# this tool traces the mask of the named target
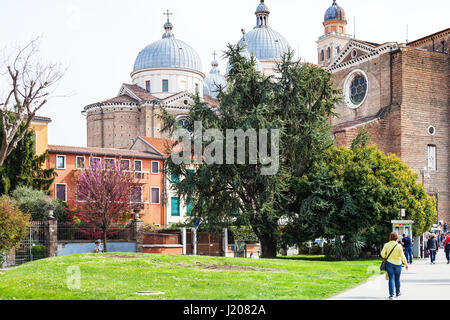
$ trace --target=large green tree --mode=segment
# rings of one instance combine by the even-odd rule
[[[285,236],[289,243],[298,243],[320,237],[331,239],[343,236],[345,241],[351,242],[362,238],[366,244],[382,244],[391,230],[391,220],[399,220],[399,209],[406,209],[407,219],[415,221],[413,229],[414,234],[420,234],[428,230],[436,220],[436,204],[434,198],[428,196],[424,187],[417,182],[418,176],[394,154],[385,155],[375,146],[366,146],[369,138],[364,130],[357,138],[350,149],[333,147],[326,153],[326,157],[316,165],[315,169],[304,179],[298,180],[295,187],[299,204],[299,210],[298,214],[285,229]]]
[[[210,129],[216,129],[223,134],[223,139],[207,137],[200,142],[202,151],[211,152],[211,156],[218,156],[215,163],[180,164],[172,159],[166,161],[167,172],[173,176],[185,177],[175,182],[175,188],[180,197],[193,204],[193,216],[200,218],[207,224],[214,225],[230,223],[237,217],[241,223],[250,225],[261,242],[263,257],[275,257],[277,253],[277,245],[280,239],[280,223],[293,213],[292,208],[295,199],[291,185],[292,178],[303,176],[309,172],[332,144],[327,121],[338,99],[338,91],[333,88],[330,74],[315,66],[294,61],[292,52],[286,54],[278,68],[278,76],[267,77],[256,71],[254,59],[249,60],[240,54],[241,48],[229,46],[226,54],[230,65],[227,88],[218,88],[220,105],[214,110],[197,98],[188,115],[188,124],[184,127],[191,135],[196,132],[195,121],[202,121],[204,135]],[[245,139],[246,150],[253,146],[257,146],[254,159],[249,152],[245,152],[245,162],[241,164],[231,164],[223,159],[220,151],[231,150],[235,160],[237,155],[236,144],[243,143],[231,135],[228,139],[226,133],[228,129],[246,131],[251,130],[269,130],[268,141],[264,142],[258,139]],[[165,125],[164,130],[172,133],[179,128],[175,118],[166,111],[162,115]],[[267,147],[268,155],[279,156],[277,170],[271,174],[266,174],[270,164],[264,159],[264,147]],[[274,134],[279,129],[278,139]]]
[[[53,169],[45,169],[44,165],[48,157],[48,153],[40,155],[36,155],[35,150],[34,132],[31,130],[27,130],[22,139],[17,144],[17,146],[11,153],[0,168],[0,194],[8,194],[20,186],[28,186],[34,189],[43,191],[48,193],[56,175]],[[18,130],[17,134],[20,135],[22,130],[26,130],[23,124]],[[2,133],[0,130],[0,141],[2,141]]]

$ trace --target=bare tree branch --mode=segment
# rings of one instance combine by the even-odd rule
[[[0,166],[2,166],[7,158],[23,138],[37,112],[45,105],[65,73],[59,64],[44,64],[39,60],[38,55],[39,42],[40,38],[36,38],[25,46],[18,49],[13,58],[4,58],[0,65],[0,75],[7,78],[10,89],[4,98],[0,95],[0,118],[2,126],[2,136],[0,148]],[[16,134],[23,122],[24,126],[20,134]]]

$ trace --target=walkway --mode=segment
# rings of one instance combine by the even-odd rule
[[[430,264],[430,259],[424,260],[416,261],[409,267],[409,271],[402,270],[402,295],[399,300],[445,300],[449,298],[450,282],[450,265],[447,265],[447,261],[445,257],[445,251],[441,249],[438,254],[435,266]],[[387,300],[389,295],[388,290],[388,284],[384,275],[374,277],[364,284],[334,297],[329,300]]]

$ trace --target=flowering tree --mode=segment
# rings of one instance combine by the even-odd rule
[[[116,224],[126,222],[130,217],[131,213],[135,207],[132,202],[137,188],[140,189],[140,184],[135,182],[134,173],[129,171],[129,168],[120,165],[118,161],[113,163],[94,163],[87,169],[79,172],[75,178],[76,182],[76,206],[74,210],[74,216],[82,222],[88,225],[95,232],[96,229],[100,231],[104,244],[104,252],[107,252],[107,234],[114,228]]]

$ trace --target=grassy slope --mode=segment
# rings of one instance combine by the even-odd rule
[[[329,262],[309,260],[259,260],[205,257],[150,255],[142,255],[138,258],[118,258],[124,254],[90,255],[92,254],[60,257],[37,261],[0,273],[0,299],[37,299],[48,300],[59,299],[64,300],[143,299],[210,300],[283,300],[324,299],[355,286],[373,275],[367,271],[370,266],[379,266],[378,261]],[[81,288],[77,290],[69,290],[67,286],[68,267],[79,266],[81,273]],[[139,296],[134,293],[139,291],[162,291],[166,293],[162,296]],[[221,265],[234,265],[248,270],[229,270],[215,269]]]

